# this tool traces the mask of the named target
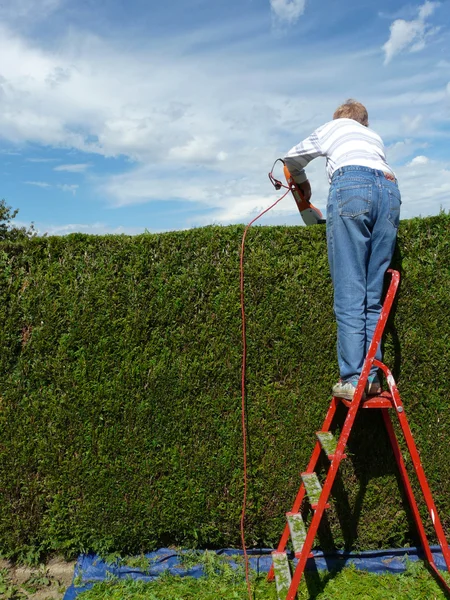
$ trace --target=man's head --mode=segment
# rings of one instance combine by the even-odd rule
[[[348,99],[345,103],[338,107],[333,116],[333,119],[345,118],[349,118],[354,120],[365,126],[369,126],[368,118],[368,114],[367,110],[364,105],[352,99]]]

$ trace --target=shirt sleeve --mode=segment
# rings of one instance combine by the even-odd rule
[[[319,140],[318,131],[316,130],[307,138],[290,150],[284,158],[285,164],[294,180],[298,183],[302,183],[308,179],[304,169],[310,161],[320,156],[325,156]]]

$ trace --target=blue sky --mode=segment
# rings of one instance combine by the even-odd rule
[[[63,234],[72,232],[133,234],[191,228],[211,224],[245,223],[278,198],[266,175],[276,159],[333,116],[334,108],[351,96],[367,105],[371,127],[384,138],[388,160],[397,174],[403,197],[402,218],[437,214],[441,208],[450,210],[450,1],[403,2],[395,0],[344,2],[333,0],[179,0],[164,2],[143,0],[17,0],[0,3],[0,197],[19,210],[19,221],[25,225],[33,221],[40,233]],[[316,159],[308,169],[315,204],[324,210],[328,187],[323,159]],[[302,224],[293,201],[288,197],[260,221],[264,224]]]

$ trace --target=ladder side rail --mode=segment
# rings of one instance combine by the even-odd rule
[[[402,413],[397,413],[412,460],[413,465],[417,475],[422,491],[429,513],[430,518],[432,522],[442,549],[444,557],[448,569],[450,572],[450,552],[444,531],[431,492],[417,449],[410,430],[406,416],[403,411]]]
[[[390,370],[384,364],[374,361],[375,365],[383,370],[387,379],[396,412],[412,461],[413,466],[417,476],[428,511],[431,520],[438,538],[447,567],[450,573],[450,551],[442,525],[432,495],[421,461],[403,406],[395,381]]]
[[[430,566],[435,574],[439,579],[445,589],[450,593],[450,587],[440,572],[435,563],[419,511],[412,487],[403,458],[400,446],[397,439],[389,413],[389,409],[381,409],[382,414],[391,442],[394,453],[400,472],[401,477],[419,534],[426,557]]]
[[[332,422],[335,415],[338,404],[337,400],[333,398],[330,404],[324,421],[322,427],[322,431],[329,431]],[[306,472],[310,473],[314,472],[316,466],[321,453],[321,447],[319,442],[317,440],[309,463]],[[295,513],[299,512],[305,495],[305,487],[302,481],[291,511],[291,512]],[[284,552],[290,536],[289,524],[286,524],[277,549],[278,552]],[[274,578],[274,568],[272,564],[267,577],[267,581],[271,582]]]
[[[389,413],[389,409],[381,409],[381,411],[386,428],[400,473],[402,481],[414,519],[424,551],[429,562],[434,562],[428,540],[420,514],[411,483],[402,454],[402,452],[395,433]]]

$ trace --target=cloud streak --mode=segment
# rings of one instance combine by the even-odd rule
[[[26,181],[24,182],[26,185],[30,185],[46,189],[54,188],[62,190],[63,192],[67,192],[72,193],[74,196],[79,186],[78,184],[52,184],[48,182],[38,181]]]
[[[99,222],[93,223],[69,223],[60,225],[42,224],[39,229],[39,234],[56,235],[67,235],[80,232],[94,235],[117,234],[137,235],[137,234],[142,233],[142,228],[134,227],[124,227],[122,226],[111,228],[107,223]]]
[[[23,182],[27,185],[30,185],[42,188],[49,188],[53,186],[51,184],[47,182],[37,181],[27,181]]]
[[[86,171],[89,167],[90,165],[87,163],[83,163],[81,164],[65,164],[54,167],[53,171],[62,171],[74,173],[82,173]]]

